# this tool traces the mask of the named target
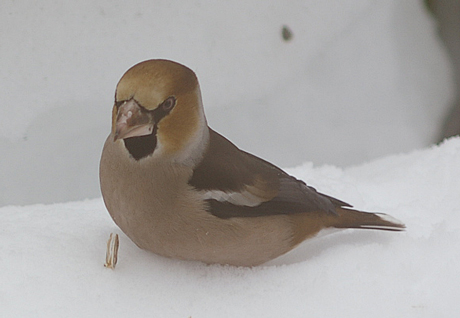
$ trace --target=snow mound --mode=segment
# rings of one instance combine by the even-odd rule
[[[453,138],[438,146],[402,155],[395,155],[345,170],[331,166],[314,167],[310,162],[289,171],[319,190],[354,204],[357,208],[388,213],[406,222],[407,232],[395,233],[361,230],[346,230],[305,242],[292,252],[263,266],[252,268],[241,268],[167,259],[139,249],[113,224],[100,199],[51,205],[9,206],[0,209],[0,282],[0,316],[7,317],[323,317],[452,317],[458,314],[458,297],[460,293],[460,194],[460,138]],[[120,234],[119,264],[115,270],[104,268],[106,241],[112,231]]]

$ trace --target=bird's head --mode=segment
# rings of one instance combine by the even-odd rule
[[[117,85],[112,117],[112,134],[113,142],[123,143],[129,153],[134,160],[140,160],[150,157],[176,161],[186,164],[193,164],[200,157],[207,142],[209,133],[203,109],[199,84],[196,76],[192,70],[178,63],[166,60],[147,60],[132,67],[124,74]]]

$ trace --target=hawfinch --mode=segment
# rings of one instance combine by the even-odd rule
[[[227,139],[208,127],[203,108],[199,84],[196,76],[192,70],[178,63],[166,60],[148,60],[135,65],[124,74],[116,87],[115,100],[112,113],[112,128],[103,149],[100,165],[100,183],[104,202],[113,220],[128,237],[141,248],[167,257],[240,266],[255,266],[273,259],[287,252],[325,228],[355,228],[389,230],[401,230],[406,226],[385,214],[369,213],[353,210],[349,204],[319,192],[270,163],[238,148]]]

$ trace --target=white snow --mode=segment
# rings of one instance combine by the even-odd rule
[[[327,166],[315,168],[308,164],[290,171],[323,191],[355,204],[357,208],[385,212],[405,222],[408,231],[400,233],[365,230],[345,230],[305,242],[292,252],[266,265],[254,268],[241,268],[167,259],[139,249],[115,226],[104,207],[101,199],[61,204],[0,208],[0,282],[0,316],[5,317],[330,317],[455,317],[459,312],[460,280],[460,138],[449,140],[440,146],[407,154],[387,157],[355,168],[343,169]],[[119,261],[115,271],[104,267],[106,242],[111,232],[120,234]]]
[[[36,4],[9,0],[2,2],[0,44],[0,154],[0,271],[0,317],[434,317],[455,317],[460,309],[460,138],[454,138],[432,147],[453,94],[450,65],[436,35],[435,25],[420,1],[378,0],[244,1],[218,2],[206,0],[186,1],[42,1]],[[320,191],[353,204],[358,209],[387,213],[405,222],[408,231],[400,233],[359,230],[340,231],[307,241],[290,253],[261,267],[248,269],[171,260],[138,249],[112,222],[99,195],[98,164],[104,139],[108,136],[115,84],[131,65],[149,58],[168,58],[183,63],[194,70],[199,77],[209,125],[243,148],[281,166]],[[111,231],[120,234],[119,262],[115,271],[104,267],[106,243]],[[292,39],[284,42],[280,32],[285,24],[293,33]]]

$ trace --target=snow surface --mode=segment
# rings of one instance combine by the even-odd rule
[[[120,1],[44,1],[34,4],[24,1],[3,0],[1,5],[0,58],[0,154],[0,205],[61,202],[100,197],[97,169],[102,145],[108,133],[115,86],[122,74],[135,63],[152,58],[168,58],[184,63],[197,72],[201,85],[209,124],[243,148],[283,167],[294,166],[306,161],[346,166],[390,154],[427,146],[435,140],[453,93],[448,60],[437,39],[435,26],[420,1],[380,0],[296,0],[287,2],[279,0],[196,1],[146,0]],[[284,41],[280,35],[284,24],[294,33],[291,41]]]
[[[139,249],[112,222],[100,199],[60,204],[19,207],[12,206],[0,208],[0,317],[304,317],[456,317],[459,311],[460,284],[460,138],[453,138],[439,146],[402,155],[394,155],[352,168],[343,169],[331,166],[314,167],[308,163],[289,171],[320,190],[354,204],[357,208],[385,212],[404,221],[408,231],[399,233],[364,230],[347,230],[307,241],[290,253],[263,266],[252,268],[241,268],[167,259]],[[119,262],[115,270],[104,268],[106,241],[111,231],[120,234]]]

